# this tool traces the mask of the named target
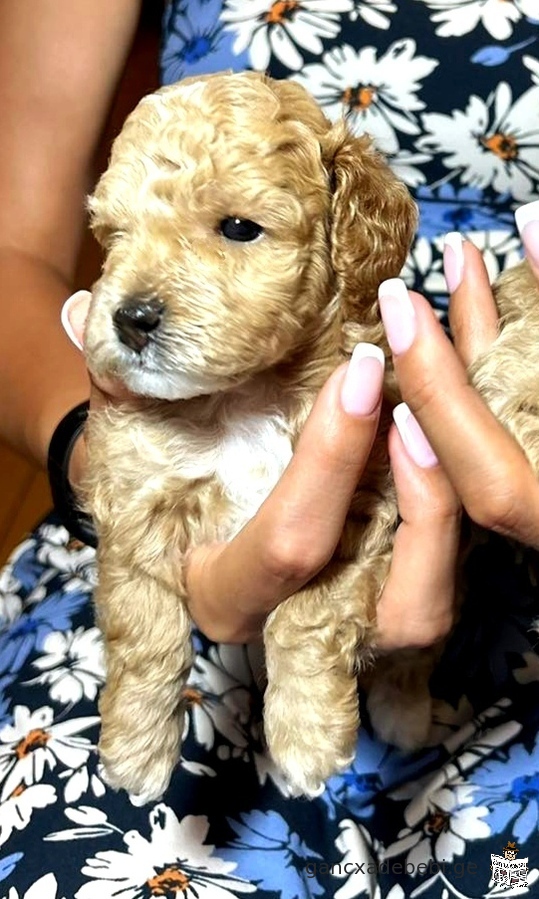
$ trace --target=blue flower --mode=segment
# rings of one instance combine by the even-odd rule
[[[477,188],[464,187],[456,191],[452,184],[446,183],[435,189],[424,185],[417,189],[417,198],[420,214],[419,234],[429,238],[437,237],[449,231],[470,232],[468,231],[512,230],[514,226],[510,213],[504,210],[500,211],[484,197],[483,191]]]
[[[52,631],[70,629],[72,617],[88,600],[88,593],[75,591],[65,592],[57,591],[38,603],[31,611],[27,611],[17,619],[9,629],[0,635],[0,673],[14,673],[20,669],[34,649],[40,649],[46,636]]]
[[[20,852],[17,852],[7,856],[0,858],[0,881],[7,879],[13,871],[20,860],[22,859],[24,854]]]
[[[223,857],[227,860],[236,862],[238,866],[234,873],[257,884],[260,888],[287,896],[287,899],[299,899],[308,893],[313,896],[323,895],[324,890],[315,878],[308,873],[308,863],[321,857],[303,843],[298,834],[291,830],[288,824],[281,815],[274,811],[255,811],[241,816],[241,822],[229,819],[229,823],[237,836],[230,844],[230,848],[221,851]]]
[[[36,540],[32,540],[24,544],[20,552],[13,561],[12,568],[12,573],[23,589],[24,591],[28,592],[34,588],[43,570],[43,564],[37,558],[36,553],[39,547]]]
[[[238,71],[244,70],[248,65],[248,51],[236,57],[232,49],[234,35],[225,29],[219,17],[222,7],[222,0],[190,0],[189,3],[170,4],[164,19],[164,51],[161,63],[162,83],[169,84],[188,76],[206,74],[226,69]]]
[[[472,55],[471,62],[489,67],[503,64],[508,61],[512,54],[521,50],[532,44],[536,41],[536,37],[530,37],[529,39],[510,46],[503,47],[499,44],[486,46],[481,48]]]
[[[351,767],[341,774],[333,776],[327,783],[326,789],[320,798],[327,804],[329,816],[333,821],[336,817],[337,805],[344,806],[349,814],[355,818],[362,819],[371,817],[374,812],[374,800],[390,790],[411,779],[417,773],[424,773],[430,761],[437,757],[438,750],[428,750],[423,753],[405,753],[378,740],[364,729],[360,733],[356,755]]]
[[[474,802],[479,805],[486,805],[490,811],[489,817],[485,819],[494,833],[500,833],[511,825],[513,835],[519,840],[524,842],[539,829],[539,736],[531,754],[520,744],[514,746],[509,750],[505,759],[491,761],[482,765],[476,770],[473,783],[480,788],[474,795]]]

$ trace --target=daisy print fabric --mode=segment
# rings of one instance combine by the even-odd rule
[[[170,82],[187,75],[228,69],[240,71],[246,68],[299,81],[314,95],[331,121],[345,116],[355,133],[369,133],[416,198],[420,209],[419,237],[430,245],[412,253],[405,272],[409,286],[425,291],[443,315],[447,302],[445,286],[437,280],[435,292],[425,287],[423,267],[428,259],[436,269],[440,265],[440,240],[447,231],[457,230],[479,245],[489,244],[488,232],[514,236],[514,207],[537,198],[539,180],[539,8],[535,0],[274,0],[177,0],[168,5],[164,24],[163,81]],[[497,269],[506,262],[500,255]]]
[[[99,716],[97,700],[106,675],[100,635],[93,614],[92,594],[96,578],[94,550],[75,542],[53,516],[27,538],[0,573],[0,899],[233,899],[254,894],[261,899],[478,899],[482,897],[536,895],[539,889],[539,565],[536,553],[515,550],[495,535],[473,548],[465,577],[470,597],[431,683],[435,706],[432,745],[417,753],[404,753],[376,739],[365,713],[354,762],[314,800],[294,799],[265,749],[262,722],[262,656],[256,647],[215,645],[194,631],[195,661],[187,689],[189,705],[181,757],[169,788],[159,802],[140,806],[134,797],[109,789],[98,759]],[[418,200],[421,226],[403,273],[408,284],[424,291],[444,316],[446,301],[441,255],[445,232],[459,229],[482,249],[491,278],[520,259],[520,245],[513,226],[514,207],[539,195],[539,7],[534,0],[176,0],[165,7],[161,64],[163,82],[214,71],[251,69],[298,81],[314,94],[331,121],[346,116],[355,133],[369,133]],[[526,863],[525,881],[507,886],[496,880],[491,864],[506,851]]]
[[[94,551],[72,540],[60,524],[48,520],[18,549],[0,575],[0,892],[2,899],[178,899],[232,899],[254,894],[262,899],[315,897],[397,899],[499,896],[489,859],[513,842],[527,863],[526,887],[503,895],[533,895],[539,884],[539,659],[536,654],[539,565],[533,553],[516,554],[498,538],[477,547],[470,561],[467,580],[473,594],[433,682],[435,721],[433,747],[409,755],[378,741],[365,718],[351,768],[329,780],[323,793],[312,801],[290,797],[287,786],[265,751],[262,724],[262,654],[258,647],[215,645],[194,632],[195,662],[186,691],[190,703],[181,758],[163,800],[141,806],[135,797],[108,788],[97,754],[99,723],[97,696],[105,677],[101,640],[93,618]]]

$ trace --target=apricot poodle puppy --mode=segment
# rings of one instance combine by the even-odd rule
[[[96,376],[119,378],[135,398],[91,415],[88,429],[89,475],[85,493],[99,536],[97,610],[106,646],[107,682],[101,697],[102,732],[100,750],[110,784],[150,800],[163,794],[179,756],[187,701],[184,689],[192,661],[191,627],[182,580],[181,558],[196,544],[232,538],[253,516],[286,467],[316,395],[330,373],[360,340],[377,343],[388,356],[375,298],[381,280],[400,274],[417,222],[413,200],[366,138],[352,137],[344,123],[330,124],[311,97],[298,84],[244,72],[189,79],[145,98],[128,119],[113,148],[110,164],[90,201],[93,229],[107,251],[102,276],[95,286],[84,341],[89,368]],[[376,638],[376,603],[387,574],[397,516],[385,445],[391,407],[398,399],[388,357],[386,395],[379,435],[334,557],[321,574],[270,614],[264,632],[267,678],[264,719],[268,748],[296,794],[314,795],[330,775],[346,766],[353,756],[359,723],[357,676],[373,658]],[[383,665],[391,690],[373,687],[371,709],[375,722],[400,719],[390,734],[401,746],[415,746],[425,738],[430,724],[429,654],[414,662],[413,654]],[[504,417],[500,395],[517,397],[507,417],[522,422],[528,444],[537,440],[537,422],[522,402],[523,382],[499,385],[504,376],[500,362],[517,342],[522,355],[520,325],[510,324],[519,331],[504,342],[504,333],[476,377]],[[396,717],[391,711],[403,694],[410,712]]]

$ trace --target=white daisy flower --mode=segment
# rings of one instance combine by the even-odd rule
[[[417,166],[428,162],[432,158],[430,154],[420,153],[411,153],[410,151],[399,149],[397,154],[387,154],[387,162],[400,180],[404,182],[408,187],[414,188],[425,183],[426,179],[424,172]]]
[[[460,172],[462,182],[478,188],[492,187],[499,194],[509,194],[517,201],[527,202],[533,198],[539,178],[539,87],[534,86],[524,93],[513,105],[511,87],[502,81],[485,102],[473,94],[465,111],[456,110],[450,115],[432,113],[422,115],[426,134],[417,141],[417,149],[440,153],[445,157],[443,161],[446,167]]]
[[[539,84],[539,59],[533,57],[529,55],[524,55],[522,58],[523,65],[531,71],[532,80],[535,84]]]
[[[22,602],[20,598],[16,593],[0,591],[0,623],[3,629],[5,627],[7,628],[20,617],[22,610]]]
[[[497,231],[480,231],[470,232],[465,235],[481,252],[488,272],[490,283],[494,282],[502,272],[517,265],[522,259],[522,249],[519,239],[512,232],[501,230]]]
[[[102,639],[99,629],[95,627],[87,630],[81,627],[74,631],[52,631],[43,642],[44,654],[33,662],[33,666],[45,672],[27,683],[34,684],[50,685],[49,693],[51,700],[63,704],[74,704],[85,698],[93,701],[105,679],[105,671]]]
[[[442,267],[442,262],[440,258],[434,259],[430,240],[424,237],[419,237],[414,243],[401,273],[401,278],[411,287],[420,275],[420,282],[425,293],[430,296],[444,295],[447,289]]]
[[[374,899],[381,899],[381,890],[378,881],[378,854],[382,849],[381,845],[373,841],[366,828],[349,819],[344,819],[339,822],[340,833],[336,840],[335,845],[342,857],[339,862],[333,864],[330,871],[334,877],[346,880],[333,894],[335,899],[352,899],[361,895],[366,895]],[[400,885],[395,885],[387,895],[387,899],[405,899],[404,893]]]
[[[237,35],[232,51],[238,55],[249,48],[251,66],[260,72],[268,68],[272,54],[291,70],[298,70],[303,64],[304,58],[299,48],[318,55],[323,51],[322,39],[334,39],[340,31],[340,14],[354,12],[354,0],[256,0],[252,0],[247,4],[242,0],[227,0],[220,18],[228,29]]]
[[[186,816],[180,822],[173,811],[164,804],[159,804],[149,813],[150,835],[149,840],[134,830],[124,834],[127,851],[103,851],[88,859],[81,872],[91,880],[80,888],[75,895],[75,899],[112,899],[121,894],[122,899],[144,899],[148,897],[178,894],[211,899],[232,899],[238,893],[252,893],[256,891],[255,885],[233,876],[236,862],[228,862],[214,856],[215,847],[204,843],[209,827],[206,816]]]
[[[38,880],[21,896],[15,888],[11,887],[7,896],[4,896],[4,899],[59,899],[57,894],[58,886],[55,877],[51,872]]]
[[[432,22],[441,23],[436,30],[437,34],[443,37],[459,36],[470,33],[480,24],[497,40],[504,40],[512,35],[514,24],[524,17],[537,17],[537,0],[512,0],[512,2],[500,2],[500,0],[422,0],[435,13],[431,16]]]
[[[59,762],[69,769],[77,769],[87,762],[88,758],[95,746],[86,738],[78,736],[80,732],[93,726],[99,722],[99,717],[79,718],[53,723],[54,717],[52,708],[46,706],[32,712],[27,707],[18,705],[14,710],[13,724],[7,724],[0,731],[0,781],[2,781],[0,803],[13,794],[20,784],[31,785],[40,781],[46,768],[54,769]]]
[[[349,17],[351,21],[356,21],[361,18],[368,24],[374,27],[382,29],[388,29],[390,25],[390,20],[388,15],[394,13],[397,9],[396,4],[387,0],[366,0],[366,2],[356,2],[354,8]]]
[[[103,779],[97,774],[91,774],[87,765],[83,765],[76,770],[66,770],[59,775],[60,779],[65,780],[64,793],[64,801],[69,804],[77,802],[83,795],[89,792],[93,794],[96,798],[100,798],[106,793],[106,787]],[[98,773],[102,774],[103,767],[98,764]]]
[[[51,567],[62,573],[73,576],[73,583],[66,584],[66,589],[78,589],[94,587],[97,582],[95,556],[96,558],[96,550],[71,537],[64,527],[46,524],[41,528],[42,541],[37,552],[37,560],[43,564]]]
[[[196,742],[210,750],[215,742],[215,732],[219,733],[234,746],[244,748],[247,744],[246,727],[250,717],[250,693],[248,689],[251,677],[243,647],[212,647],[207,658],[197,657],[184,692],[190,707],[190,721]]]
[[[432,240],[420,236],[415,242],[407,258],[401,277],[410,286],[416,282],[418,275],[427,295],[436,297],[448,293],[442,263],[442,255],[444,247],[444,235]],[[490,283],[494,283],[501,272],[521,262],[522,254],[518,238],[506,231],[474,231],[465,233],[465,238],[474,244],[482,253],[489,277]],[[434,246],[438,251],[438,257],[434,258],[432,250]]]
[[[382,151],[388,154],[399,154],[398,131],[414,135],[420,133],[416,112],[424,108],[424,103],[416,97],[422,81],[438,64],[436,60],[415,55],[416,45],[412,39],[395,41],[379,59],[373,46],[356,50],[350,45],[337,46],[324,55],[322,62],[307,66],[293,78],[303,85],[317,100],[331,121],[336,121],[345,115],[354,134],[368,133],[372,136]]]
[[[437,789],[426,789],[410,803],[405,811],[406,827],[399,832],[397,840],[386,849],[385,858],[406,854],[406,862],[415,872],[419,864],[444,861],[451,862],[457,856],[463,855],[466,849],[466,841],[485,838],[490,835],[490,827],[482,819],[489,815],[489,809],[485,806],[473,806],[473,794],[476,788],[465,784],[450,785],[444,784]]]
[[[53,786],[46,784],[37,784],[26,787],[23,783],[18,785],[13,794],[0,803],[0,845],[4,844],[10,837],[14,830],[24,830],[30,821],[34,810],[44,808],[56,802],[56,791]]]

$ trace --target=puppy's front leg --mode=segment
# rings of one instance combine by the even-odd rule
[[[268,685],[265,697],[265,731],[270,753],[285,775],[293,794],[315,796],[329,777],[350,764],[355,753],[359,720],[357,681],[358,670],[370,660],[375,628],[376,603],[390,560],[380,557],[363,564],[331,563],[316,581],[281,604],[269,617],[264,631]]]
[[[115,555],[104,550],[100,559],[100,579],[96,594],[98,618],[105,642],[107,680],[100,699],[102,726],[99,749],[105,768],[107,780],[113,788],[123,788],[147,801],[161,797],[168,784],[174,767],[179,757],[185,712],[185,703],[182,692],[192,661],[189,618],[182,599],[165,584],[136,567],[121,563]]]

